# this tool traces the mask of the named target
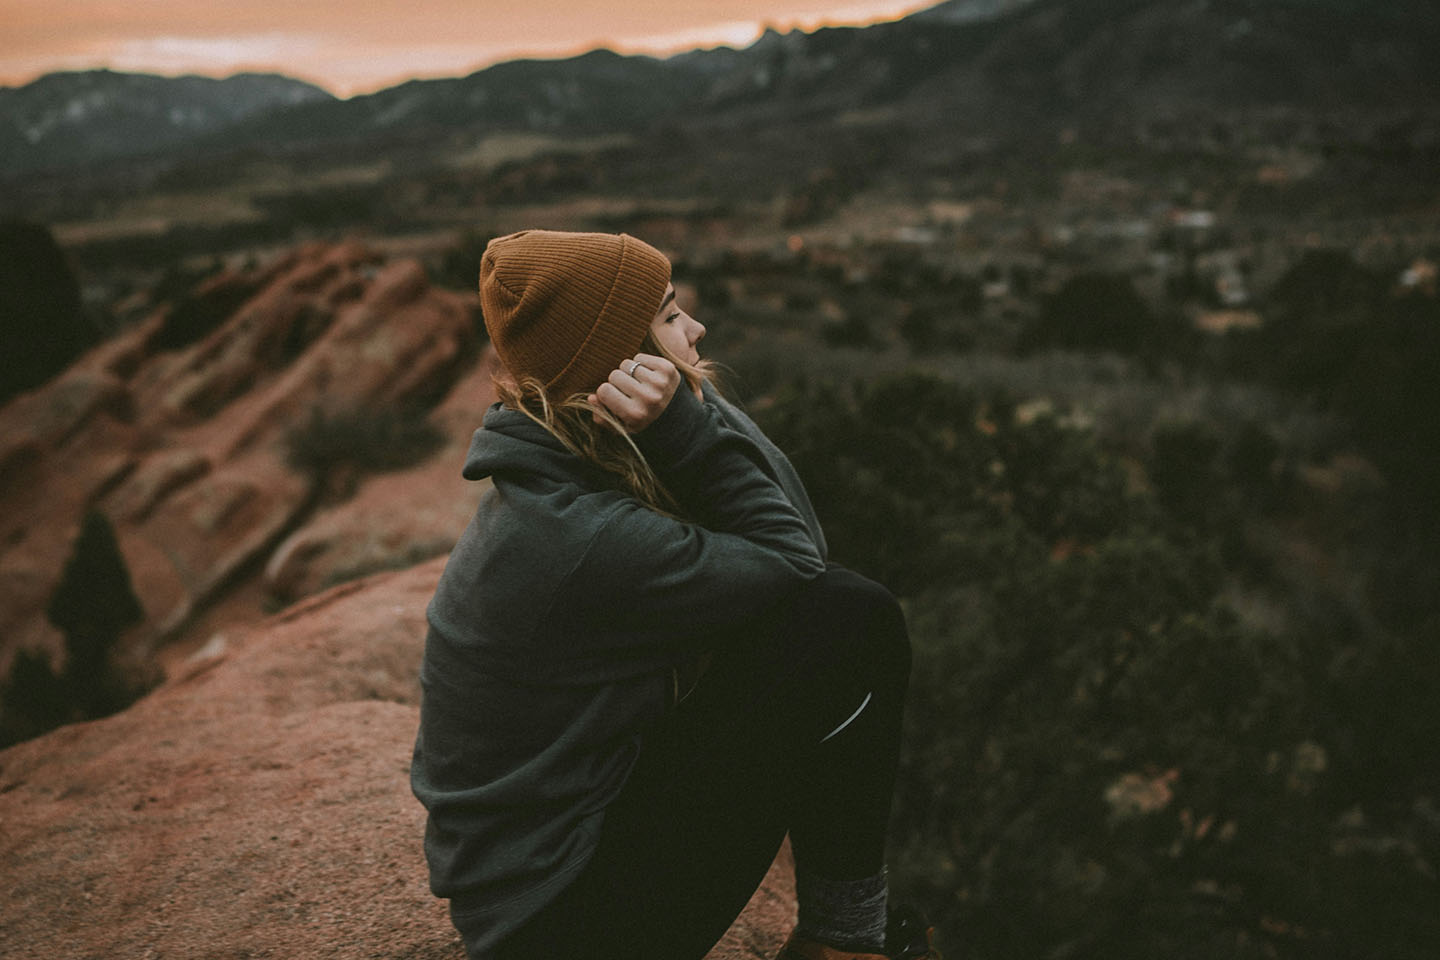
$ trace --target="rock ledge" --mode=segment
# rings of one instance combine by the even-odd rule
[[[423,811],[408,791],[408,767],[418,717],[416,680],[427,604],[444,559],[335,587],[245,630],[215,637],[182,671],[148,697],[113,718],[68,726],[0,753],[0,871],[8,880],[0,931],[6,957],[45,958],[392,958],[462,960],[463,952],[441,902],[429,896],[422,855]],[[788,855],[783,853],[759,892],[709,960],[773,957],[794,915]]]

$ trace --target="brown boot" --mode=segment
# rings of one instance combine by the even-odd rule
[[[889,910],[887,926],[885,951],[889,960],[944,960],[934,944],[934,927],[920,910],[912,904],[902,904]]]
[[[942,960],[941,953],[934,947],[934,928],[919,910],[908,904],[890,911],[887,925],[885,953],[859,953],[836,948],[792,934],[774,960]]]
[[[857,953],[822,944],[811,940],[798,937],[793,932],[774,960],[891,960],[882,954],[872,953]]]

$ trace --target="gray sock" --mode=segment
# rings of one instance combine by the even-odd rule
[[[868,878],[856,880],[830,880],[797,870],[796,884],[799,913],[796,934],[807,939],[838,948],[859,952],[878,953],[883,950],[886,924],[887,877],[884,868],[880,872]]]

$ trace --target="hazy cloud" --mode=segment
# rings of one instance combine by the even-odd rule
[[[240,4],[203,0],[69,0],[54,8],[28,0],[0,0],[0,21],[6,24],[6,43],[0,50],[0,83],[21,84],[44,72],[107,66],[125,71],[224,76],[242,70],[275,71],[315,81],[343,96],[377,89],[409,78],[463,75],[490,63],[523,56],[566,56],[604,45],[623,52],[666,54],[699,46],[748,45],[765,25],[811,29],[826,23],[851,23],[893,18],[930,4],[903,0],[637,0],[618,6],[611,0],[532,0],[520,5],[473,0],[343,0],[249,0]]]

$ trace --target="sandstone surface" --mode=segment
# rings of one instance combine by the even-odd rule
[[[338,503],[319,508],[273,550],[264,568],[263,582],[271,596],[285,600],[306,596],[356,575],[392,566],[407,565],[448,551],[473,514],[479,497],[490,483],[466,481],[461,475],[464,456],[485,409],[495,400],[491,378],[498,366],[493,351],[488,349],[429,416],[428,421],[440,428],[447,441],[443,448],[411,469],[375,475],[359,485],[352,495]]]
[[[0,753],[0,868],[8,887],[0,913],[0,953],[15,958],[397,958],[459,960],[463,955],[443,908],[427,891],[421,846],[424,813],[409,793],[407,772],[418,715],[416,678],[424,630],[424,610],[444,562],[437,560],[343,584],[251,626],[222,632],[153,694],[111,718],[68,726]],[[745,960],[773,956],[793,918],[789,859],[785,853],[710,960]]]
[[[460,455],[491,397],[477,358],[475,296],[432,287],[418,261],[388,261],[359,242],[298,247],[262,268],[217,273],[89,352],[58,378],[0,407],[0,678],[18,649],[45,651],[58,666],[64,641],[44,615],[87,508],[100,508],[111,521],[146,618],[121,639],[126,652],[143,660],[179,638],[205,610],[274,566],[277,600],[290,600],[359,571],[401,566],[446,551],[463,528],[480,489],[459,479]],[[434,457],[387,474],[359,471],[341,489],[290,463],[286,438],[296,426],[319,414],[399,411],[430,415],[446,441]],[[274,553],[287,538],[374,480],[382,487],[338,518],[329,516],[277,561]]]

